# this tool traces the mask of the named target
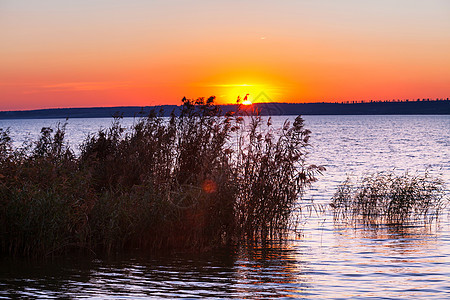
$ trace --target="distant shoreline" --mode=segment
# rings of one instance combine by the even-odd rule
[[[382,102],[330,103],[256,103],[251,106],[261,111],[261,115],[372,115],[446,115],[450,114],[450,100],[426,100],[424,101]],[[114,116],[133,117],[146,116],[153,108],[157,111],[163,110],[163,116],[168,116],[173,112],[177,115],[180,107],[175,105],[163,105],[161,106],[150,106],[142,107],[132,106],[110,107],[74,108],[45,109],[22,111],[0,111],[0,119],[53,119],[76,118],[110,118]],[[238,105],[219,105],[224,112],[235,110]],[[250,109],[250,107],[244,107],[244,109]]]

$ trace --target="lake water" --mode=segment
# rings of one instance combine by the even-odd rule
[[[450,216],[447,209],[438,223],[428,226],[416,225],[401,229],[386,227],[368,228],[335,222],[331,211],[327,209],[322,213],[310,213],[300,220],[302,233],[291,237],[282,243],[275,243],[268,247],[250,247],[234,250],[199,255],[180,253],[156,256],[140,252],[108,257],[66,257],[44,262],[0,260],[0,298],[115,298],[119,299],[198,297],[221,298],[277,298],[281,297],[315,299],[331,298],[336,299],[368,298],[385,299],[439,299],[450,298]],[[385,170],[401,173],[407,171],[411,173],[428,171],[439,176],[450,186],[450,116],[305,116],[306,127],[312,130],[312,144],[309,162],[323,165],[328,169],[305,195],[304,203],[328,204],[337,187],[348,175],[358,177],[364,174]],[[42,126],[55,126],[56,120],[0,120],[0,128],[10,127],[12,135],[19,145],[24,139],[37,137]],[[78,144],[88,133],[111,124],[111,119],[74,119],[67,122],[68,137],[72,145]],[[274,117],[275,123],[281,124],[288,117]],[[134,119],[124,119],[124,125],[131,125]]]

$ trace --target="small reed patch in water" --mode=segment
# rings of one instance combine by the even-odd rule
[[[363,177],[360,181],[354,184],[349,177],[338,188],[332,199],[330,206],[334,209],[335,217],[340,220],[349,219],[369,225],[389,224],[390,225],[404,225],[412,221],[416,222],[421,221],[429,223],[438,218],[442,211],[448,205],[449,199],[445,194],[444,183],[440,178],[432,176],[427,172],[422,175],[418,174],[412,175],[406,172],[402,175],[396,175],[391,172],[380,172]]]

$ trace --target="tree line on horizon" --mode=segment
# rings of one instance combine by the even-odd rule
[[[290,103],[282,102],[256,102],[248,108],[254,107],[261,110],[262,115],[295,115],[299,114],[306,115],[337,115],[382,114],[450,114],[450,98],[437,98],[433,100],[429,98],[413,100],[406,99],[402,100],[369,100],[329,102]],[[179,114],[181,106],[175,105],[158,105],[156,106],[143,106],[100,107],[80,108],[61,108],[45,109],[22,111],[0,111],[0,119],[20,119],[43,118],[83,118],[106,117],[113,117],[117,115],[125,117],[138,117],[144,115],[154,108],[163,110],[166,117],[172,113]],[[220,106],[224,112],[236,109],[238,104],[225,104]]]

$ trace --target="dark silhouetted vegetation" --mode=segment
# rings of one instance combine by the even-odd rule
[[[334,210],[336,218],[342,219],[349,219],[369,225],[377,225],[381,224],[394,225],[404,225],[412,221],[422,221],[428,223],[438,218],[441,211],[447,205],[449,200],[445,195],[444,185],[443,181],[438,178],[431,176],[427,171],[422,175],[419,174],[413,175],[406,173],[397,177],[394,173],[380,172],[362,178],[359,183],[353,184],[349,178],[339,186],[332,200],[331,206]]]
[[[443,99],[391,100],[377,101],[372,100],[358,101],[321,102],[313,103],[278,103],[262,97],[252,105],[259,110],[261,115],[267,116],[284,115],[393,115],[429,115],[446,115],[450,114],[450,102],[449,98]],[[67,117],[74,118],[98,118],[111,117],[119,112],[125,117],[134,117],[143,112],[149,113],[152,109],[158,110],[162,107],[165,111],[165,116],[169,116],[172,111],[177,115],[181,114],[182,107],[171,105],[153,107],[149,106],[145,107],[104,107],[82,108],[69,108],[49,109],[22,111],[0,111],[0,119],[53,119],[63,119]],[[238,105],[221,105],[222,112],[235,111]]]
[[[65,125],[55,128],[43,128],[39,140],[14,150],[7,130],[0,129],[0,245],[2,254],[31,256],[50,255],[74,250],[91,251],[108,251],[135,248],[156,250],[177,248],[203,250],[250,241],[261,241],[283,233],[305,187],[315,180],[315,175],[323,169],[305,162],[310,132],[304,128],[302,117],[297,117],[293,123],[286,122],[276,133],[269,120],[264,120],[257,114],[245,117],[240,110],[223,115],[214,103],[214,97],[195,100],[183,99],[181,114],[163,118],[163,113],[153,111],[147,116],[136,120],[132,128],[122,128],[119,118],[115,118],[111,126],[88,137],[80,146],[80,155],[75,156],[65,139]]]

